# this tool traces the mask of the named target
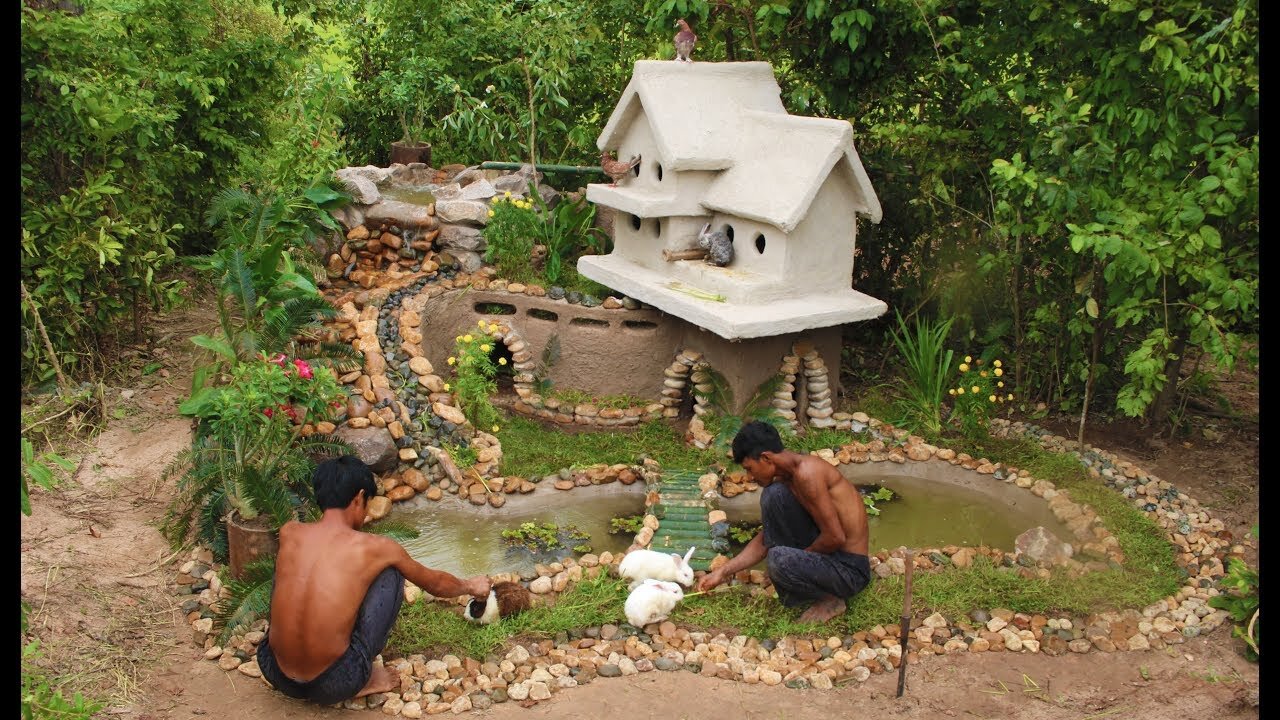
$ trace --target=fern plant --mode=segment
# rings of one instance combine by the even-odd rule
[[[758,420],[773,425],[784,439],[794,435],[793,427],[787,418],[783,417],[771,403],[772,396],[784,382],[784,376],[778,373],[760,385],[739,412],[736,405],[733,391],[722,374],[709,366],[704,365],[699,368],[707,377],[707,382],[712,387],[703,397],[713,417],[710,425],[716,426],[713,446],[718,453],[727,454],[730,450],[733,438],[745,424]]]

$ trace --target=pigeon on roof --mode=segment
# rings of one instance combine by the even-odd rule
[[[630,161],[624,162],[613,158],[610,152],[606,150],[601,152],[601,168],[613,181],[610,186],[616,186],[617,182],[630,175],[634,167],[640,163],[640,155],[633,156]]]
[[[674,43],[676,51],[676,61],[686,63],[691,62],[690,56],[696,43],[697,37],[691,29],[685,19],[682,18],[677,21],[676,25],[681,28],[674,37]]]

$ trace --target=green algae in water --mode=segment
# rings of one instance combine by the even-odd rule
[[[612,518],[644,512],[644,493],[639,485],[634,492],[598,491],[582,487],[573,491],[555,491],[545,487],[528,496],[509,496],[504,508],[478,507],[450,495],[437,502],[424,501],[415,507],[397,506],[389,517],[420,529],[419,538],[401,541],[411,557],[427,566],[465,578],[481,574],[533,571],[535,563],[579,554],[566,547],[554,558],[534,557],[526,550],[510,547],[500,534],[505,530],[518,529],[523,523],[554,524],[563,528],[573,526],[591,536],[587,542],[595,555],[609,550],[616,555],[626,550],[634,538],[628,533],[609,533]]]

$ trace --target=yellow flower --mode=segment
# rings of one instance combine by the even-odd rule
[[[487,212],[488,217],[494,217],[495,215],[495,211],[491,209]]]
[[[462,337],[463,342],[467,343],[471,343],[474,339],[472,335],[468,334],[467,334]]]
[[[968,372],[970,368],[968,364],[963,363],[959,365],[959,371],[962,373]]]
[[[505,191],[504,193],[504,197],[509,198],[511,197],[511,192],[509,191]]]
[[[496,204],[500,202],[501,202],[501,198],[497,196],[495,196],[491,198],[491,204]]]
[[[477,323],[477,326],[482,329],[483,329],[485,325],[485,321],[483,319],[479,319]]]
[[[972,357],[968,355],[966,355],[964,359],[965,363],[973,362],[972,361]]]
[[[498,364],[506,366],[507,362],[507,361],[505,357],[500,357],[498,360]]]
[[[997,359],[993,363],[994,367],[998,368],[1002,367],[1002,365],[1001,361]]]
[[[1014,399],[1014,395],[1011,393],[1010,392],[1007,396],[1008,401],[1009,400],[1013,400]]]
[[[996,397],[994,394],[989,396],[989,402],[994,402],[996,401]]]
[[[954,396],[957,394],[955,389],[949,389],[948,391],[949,395]]]
[[[500,427],[496,424],[492,426],[492,432],[495,433],[499,432],[500,428]]]
[[[997,387],[1004,387],[1004,385],[1003,381],[998,381],[997,383]]]
[[[984,370],[985,371],[980,371],[980,375],[981,377],[985,377],[987,376],[987,372]]]
[[[965,389],[962,387],[957,389],[953,392],[957,395],[962,395],[965,393]]]
[[[447,360],[447,364],[451,366],[455,364],[456,360],[456,358],[451,356]]]
[[[1002,376],[1003,372],[1002,368],[997,367],[994,371],[994,375],[998,376]]]
[[[490,351],[491,347],[489,344],[482,344],[480,347],[481,351],[486,353]]]
[[[490,333],[493,333],[498,331],[499,330],[499,326],[495,323],[491,324],[490,324],[488,329]]]
[[[980,391],[980,389],[978,385],[974,385],[973,387],[972,385],[971,391],[976,394],[976,393]]]
[[[455,337],[455,342],[459,342],[462,341],[462,336],[460,335]]]
[[[443,386],[443,390],[447,392],[451,390],[451,386],[449,383],[445,383]]]

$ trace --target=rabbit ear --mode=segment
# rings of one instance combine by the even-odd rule
[[[691,546],[683,557],[682,561],[687,563],[692,555],[696,549],[696,546]]]

